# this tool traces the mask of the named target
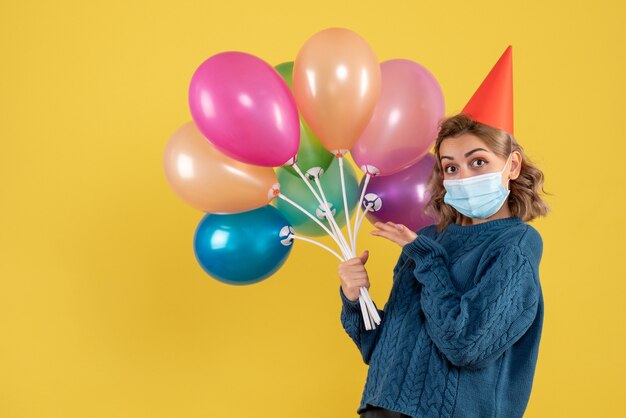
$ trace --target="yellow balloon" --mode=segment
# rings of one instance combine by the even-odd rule
[[[372,116],[381,90],[381,75],[379,63],[374,53],[365,40],[352,31],[341,28],[330,28],[313,35],[301,48],[295,60],[292,81],[295,100],[303,117],[325,147],[336,155],[339,150],[349,150],[357,140]]]
[[[273,168],[247,164],[233,159],[222,153],[210,143],[197,128],[193,120],[179,128],[172,136],[166,146],[164,154],[164,169],[169,184],[179,197],[195,208],[208,213],[237,213],[267,205],[278,193],[279,185]]]

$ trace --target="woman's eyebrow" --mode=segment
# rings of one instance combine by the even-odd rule
[[[464,157],[467,157],[473,153],[479,151],[483,151],[487,152],[488,151],[482,148],[476,148],[464,154]],[[447,159],[453,160],[455,158],[448,156],[442,156],[441,155],[440,160]]]

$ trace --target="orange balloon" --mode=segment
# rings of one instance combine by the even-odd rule
[[[309,126],[314,131],[325,148],[336,154],[340,150],[349,150],[357,140],[372,116],[381,90],[381,75],[379,63],[374,53],[365,40],[352,31],[341,28],[330,28],[313,35],[303,46],[295,59],[293,73],[293,90],[298,108]]]
[[[266,205],[278,194],[279,186],[275,172],[272,168],[247,164],[233,159],[222,153],[209,142],[196,127],[195,123],[191,121],[182,126],[173,134],[165,148],[164,157],[164,169],[169,184],[179,197],[195,208],[208,213],[236,213],[254,209]]]

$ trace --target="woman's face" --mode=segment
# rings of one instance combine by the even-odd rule
[[[479,137],[471,134],[464,134],[457,137],[450,137],[446,138],[441,142],[439,150],[441,163],[443,171],[443,179],[462,179],[488,173],[501,171],[505,167],[506,159],[492,152]],[[504,172],[502,176],[503,185],[505,186],[510,172],[512,180],[514,178],[510,168],[519,165],[515,162],[518,158],[518,154],[514,152],[509,166]]]

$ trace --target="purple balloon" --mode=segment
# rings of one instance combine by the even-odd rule
[[[194,73],[189,88],[189,103],[192,116],[199,130],[217,149],[234,159],[250,164],[273,167],[283,165],[296,155],[300,141],[300,123],[295,101],[288,86],[278,72],[266,62],[252,55],[242,52],[230,51],[214,55],[203,62]]]
[[[385,176],[377,176],[370,179],[363,202],[362,210],[365,210],[365,205],[372,203],[375,211],[366,213],[367,219],[373,224],[378,221],[400,223],[415,231],[425,226],[433,224],[435,220],[423,212],[423,208],[430,198],[430,194],[427,188],[428,180],[435,163],[435,157],[429,153],[408,167],[396,173]],[[365,176],[363,176],[359,190],[359,197],[363,187]]]

